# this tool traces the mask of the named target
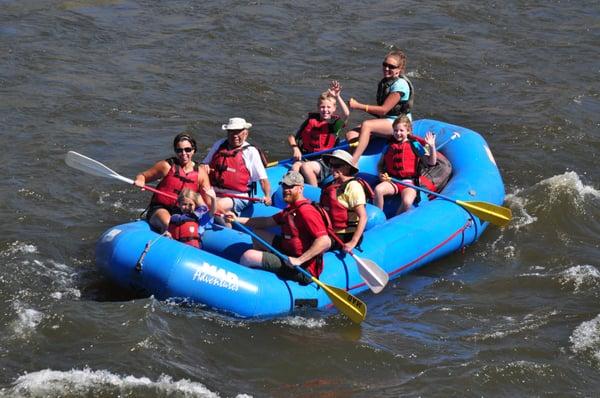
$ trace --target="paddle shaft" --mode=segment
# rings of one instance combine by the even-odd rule
[[[499,206],[491,203],[479,201],[478,202],[457,200],[449,197],[415,185],[404,182],[395,178],[391,177],[391,181],[395,182],[406,187],[412,188],[454,203],[462,207],[467,211],[486,221],[493,223],[499,226],[504,226],[509,223],[512,218],[512,213],[510,209],[505,207]]]
[[[338,149],[347,149],[351,146],[357,146],[354,144],[344,144],[339,146],[320,151],[306,154],[303,154],[301,160],[308,159],[332,152]],[[281,164],[291,163],[297,161],[293,158],[288,158],[290,159],[286,159],[269,163],[268,163],[267,167],[275,166]]]
[[[336,307],[343,313],[356,323],[360,323],[365,319],[367,310],[366,305],[360,300],[345,290],[325,284],[302,268],[298,266],[293,266],[296,270],[302,273],[323,289]],[[276,249],[270,244],[248,228],[239,222],[233,221],[233,224],[251,236],[266,247],[274,254],[282,259],[283,261],[288,262],[288,257]]]
[[[218,193],[217,196],[224,197],[235,198],[243,200],[246,200],[254,202],[263,202],[265,201],[261,198],[253,197],[243,195],[239,195],[226,193]]]

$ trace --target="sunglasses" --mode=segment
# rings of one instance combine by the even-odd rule
[[[291,189],[297,186],[298,185],[290,185],[283,183],[281,185],[283,189]]]
[[[189,153],[193,151],[195,149],[192,147],[187,147],[183,148],[175,148],[175,152],[178,153],[182,153],[184,152]]]
[[[399,65],[395,65],[384,62],[382,64],[383,68],[390,69],[395,69],[399,68]]]
[[[330,162],[329,164],[331,168],[340,168],[346,165],[345,163],[334,162]]]

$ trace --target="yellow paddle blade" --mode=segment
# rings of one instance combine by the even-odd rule
[[[499,226],[506,226],[512,219],[512,212],[510,208],[505,207],[492,204],[492,203],[476,201],[466,201],[456,200],[456,203],[468,210],[475,215],[483,220],[484,220]]]
[[[367,309],[366,304],[345,290],[325,284],[313,276],[311,280],[324,289],[324,290],[337,308],[355,323],[360,324],[366,317]]]

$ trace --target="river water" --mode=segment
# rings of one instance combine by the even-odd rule
[[[0,396],[286,397],[509,396],[595,396],[600,388],[600,180],[598,176],[600,145],[600,5],[591,1],[449,1],[301,2],[73,0],[69,1],[0,0],[0,156],[6,176],[0,181],[0,211],[3,221],[0,252]],[[257,321],[245,321],[149,298],[132,299],[106,282],[94,266],[94,245],[100,234],[111,226],[136,218],[150,197],[115,180],[97,178],[66,167],[63,160],[68,149],[82,152],[128,177],[169,155],[172,136],[188,128],[201,142],[201,156],[222,133],[220,127],[229,117],[241,116],[255,124],[250,138],[274,159],[289,157],[284,137],[295,130],[332,78],[342,81],[344,97],[372,103],[384,54],[394,47],[408,53],[408,73],[416,87],[415,117],[443,120],[479,131],[488,141],[502,173],[514,222],[502,229],[490,226],[477,244],[393,282],[380,295],[360,295],[370,308],[367,320],[357,327],[335,312]],[[363,115],[357,111],[350,119],[358,123]]]

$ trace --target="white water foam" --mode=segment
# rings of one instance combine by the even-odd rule
[[[574,171],[569,171],[561,175],[557,175],[541,181],[539,184],[550,186],[552,190],[559,190],[566,189],[577,194],[576,199],[584,199],[585,195],[590,195],[596,198],[600,198],[600,191],[591,186],[583,184],[578,174]]]
[[[68,371],[58,371],[47,369],[23,375],[13,382],[13,387],[1,390],[2,395],[8,397],[23,396],[32,397],[59,397],[65,395],[77,395],[138,396],[144,396],[147,391],[157,392],[161,395],[173,395],[187,397],[219,398],[218,394],[211,391],[202,384],[185,379],[174,381],[170,376],[161,375],[155,382],[146,377],[124,376],[114,374],[106,370],[93,370],[86,368],[81,370],[75,369]],[[238,398],[250,397],[249,395],[241,394]]]
[[[25,338],[37,327],[45,315],[41,312],[31,308],[26,308],[24,304],[17,300],[13,301],[13,307],[18,318],[12,322],[11,325],[14,332],[14,336],[20,338]]]
[[[600,314],[593,319],[582,323],[575,329],[570,337],[570,341],[572,344],[572,351],[577,354],[590,353],[596,360],[600,362]]]
[[[563,174],[550,177],[539,182],[527,189],[516,189],[514,193],[507,194],[505,199],[513,211],[513,220],[510,225],[511,228],[518,229],[537,221],[537,217],[528,214],[527,207],[532,204],[526,195],[541,188],[550,190],[544,194],[544,205],[551,205],[565,192],[569,194],[567,197],[574,201],[574,206],[581,210],[587,197],[590,196],[596,199],[600,199],[600,191],[589,185],[585,185],[581,180],[580,176],[574,171],[568,171]]]
[[[528,202],[527,198],[517,196],[523,191],[518,189],[514,194],[507,194],[505,200],[506,202],[513,211],[513,219],[509,225],[512,228],[517,230],[528,225],[533,223],[537,221],[537,217],[533,216],[528,213],[526,209]]]
[[[552,317],[556,316],[558,312],[554,310],[547,313],[533,314],[526,314],[525,316],[517,318],[511,317],[503,317],[501,321],[491,325],[489,331],[466,338],[470,341],[483,341],[500,339],[517,334],[540,329],[551,321]],[[485,324],[490,324],[492,321],[486,321]]]
[[[294,327],[301,327],[311,329],[319,329],[325,327],[327,324],[325,320],[323,319],[310,318],[306,318],[301,316],[290,316],[285,318],[277,319],[274,323],[279,324],[288,325]]]
[[[38,248],[34,245],[18,241],[14,241],[16,242],[12,242],[8,248],[3,254],[8,255],[13,255],[21,253],[27,254],[31,254],[38,253]]]
[[[25,260],[22,264],[27,265],[33,264],[38,267],[37,270],[40,274],[49,277],[53,282],[52,287],[59,290],[50,293],[50,297],[57,299],[61,299],[65,297],[72,298],[81,298],[81,293],[79,289],[73,287],[75,279],[77,275],[70,266],[51,260],[44,262],[37,260],[33,260],[31,263],[29,260]]]
[[[600,285],[600,271],[592,265],[578,265],[561,272],[560,277],[561,284],[566,285],[574,284],[574,291],[579,292],[583,290],[583,288],[596,286]]]

